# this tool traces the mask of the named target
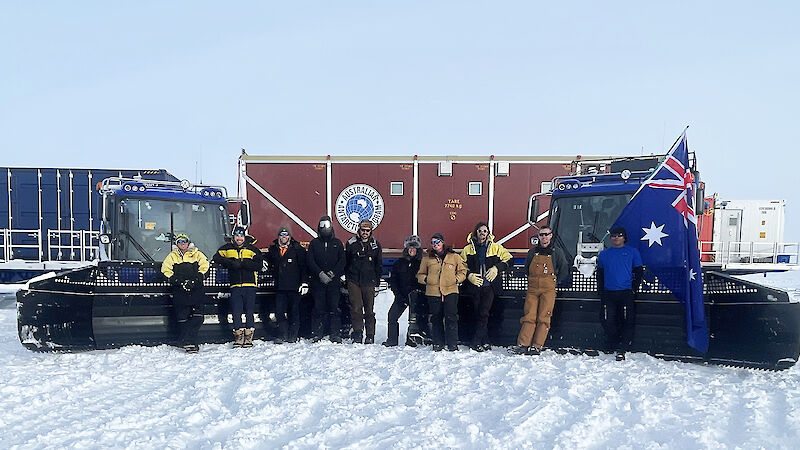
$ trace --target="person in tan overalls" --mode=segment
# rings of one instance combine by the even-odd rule
[[[556,288],[557,282],[562,281],[570,273],[570,269],[565,258],[560,250],[551,244],[552,230],[548,227],[542,227],[539,231],[539,243],[529,250],[525,265],[525,271],[528,277],[527,292],[521,320],[521,328],[518,338],[517,345],[511,348],[512,352],[517,354],[538,355],[541,351],[550,329],[550,324],[556,296]]]

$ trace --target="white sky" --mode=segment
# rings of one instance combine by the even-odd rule
[[[0,149],[3,166],[166,168],[178,176],[235,187],[237,157],[244,146],[250,154],[590,155],[663,153],[687,124],[690,148],[696,152],[707,189],[732,199],[788,199],[786,240],[800,240],[795,147],[798,135],[800,16],[796,2],[649,2],[415,1],[393,2],[342,1],[254,2],[8,2],[0,3]]]

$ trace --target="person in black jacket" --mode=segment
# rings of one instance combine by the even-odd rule
[[[374,344],[375,324],[376,324],[374,310],[375,287],[380,283],[382,271],[382,248],[380,244],[372,235],[373,226],[370,220],[361,220],[358,226],[357,235],[350,238],[346,245],[346,271],[347,287],[350,299],[352,324],[353,330],[351,336],[354,343]]]
[[[251,347],[255,328],[254,314],[258,272],[262,270],[263,258],[261,251],[254,245],[256,241],[252,236],[246,234],[246,229],[238,225],[232,232],[232,242],[227,243],[220,247],[213,257],[213,261],[228,270],[230,286],[230,302],[233,318],[234,347]],[[243,310],[246,317],[244,328],[242,322],[242,314]]]
[[[330,216],[322,216],[317,227],[318,237],[310,242],[308,252],[307,263],[311,284],[311,289],[314,301],[313,341],[316,342],[322,339],[327,319],[331,342],[341,343],[341,321],[339,305],[341,283],[340,278],[344,274],[345,260],[344,246],[340,240],[335,237],[332,222]]]
[[[397,259],[392,267],[389,280],[389,285],[394,295],[394,300],[388,312],[388,328],[387,339],[382,345],[389,347],[397,346],[399,337],[399,318],[408,306],[409,314],[406,346],[415,347],[423,342],[424,337],[427,336],[427,303],[422,292],[425,286],[418,283],[416,276],[419,270],[422,256],[421,251],[421,242],[418,236],[413,235],[406,238],[404,242],[404,248],[402,257]]]
[[[296,342],[298,338],[299,326],[299,308],[301,296],[307,294],[309,290],[306,262],[307,257],[306,251],[299,242],[292,237],[287,227],[281,226],[278,231],[278,238],[274,240],[267,253],[269,268],[273,275],[276,294],[275,300],[279,334],[275,342],[279,344],[285,342]]]

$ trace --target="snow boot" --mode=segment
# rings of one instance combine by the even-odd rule
[[[184,350],[188,353],[192,353],[191,354],[200,352],[199,351],[199,346],[194,344],[188,344],[183,346]]]
[[[491,345],[487,343],[485,343],[482,345],[483,351],[491,351]]]
[[[615,357],[616,361],[624,361],[626,358],[625,352],[623,351],[617,351]]]
[[[454,352],[459,350],[459,349],[457,345],[448,345],[447,347],[447,351]]]
[[[245,329],[244,330],[244,341],[242,347],[244,348],[248,348],[253,347],[253,344],[254,328],[247,328]]]
[[[383,346],[388,347],[394,347],[398,346],[398,344],[397,340],[393,340],[390,338],[388,339],[382,343]]]
[[[436,352],[441,352],[443,349],[444,351],[444,345],[438,344],[433,344],[433,351]]]
[[[482,345],[476,344],[470,345],[470,349],[477,352],[483,352],[484,350]],[[448,349],[449,351],[449,348]]]
[[[234,338],[233,348],[240,348],[243,346],[244,342],[244,333],[245,329],[243,328],[239,328],[241,329],[237,329],[233,330]]]
[[[341,344],[342,342],[342,338],[339,336],[330,336],[330,340],[332,343],[336,343]]]
[[[417,342],[415,342],[411,336],[407,336],[406,343],[405,341],[405,346],[415,348],[413,347],[417,347]]]
[[[374,336],[372,335],[367,335],[364,340],[364,344],[374,344]]]
[[[350,337],[351,337],[353,343],[359,343],[359,344],[363,343],[363,331],[361,330],[353,330],[351,333]]]
[[[599,356],[599,351],[592,349],[587,349],[583,352],[588,356],[593,357]]]

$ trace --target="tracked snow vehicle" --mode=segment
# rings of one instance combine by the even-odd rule
[[[131,344],[155,345],[174,342],[177,336],[172,310],[170,289],[160,270],[161,262],[171,250],[174,233],[188,232],[197,247],[210,257],[229,236],[230,222],[225,188],[199,185],[192,186],[188,181],[178,182],[120,178],[107,178],[99,186],[102,197],[102,223],[100,229],[100,262],[31,282],[17,294],[18,330],[22,344],[32,350],[62,350],[66,351],[111,348]],[[229,339],[227,270],[212,266],[205,281],[207,300],[205,307],[207,318],[199,337],[205,342],[223,342]],[[248,221],[247,207],[242,207],[240,223]],[[260,284],[269,285],[269,279],[262,279]],[[264,296],[259,295],[259,307]]]
[[[796,364],[800,351],[800,303],[792,302],[786,292],[734,278],[722,272],[703,269],[704,303],[710,338],[708,353],[703,354],[689,347],[687,341],[684,305],[651,273],[645,273],[645,280],[637,298],[636,329],[633,350],[668,359],[726,364],[767,369],[784,369]],[[532,195],[529,204],[529,224],[536,226],[548,220],[556,238],[554,242],[575,265],[567,282],[557,288],[557,297],[549,336],[545,346],[550,348],[577,351],[603,348],[603,333],[599,319],[600,304],[594,270],[578,270],[581,261],[588,261],[608,244],[607,232],[640,185],[646,180],[658,163],[658,157],[617,161],[599,161],[589,174],[579,172],[574,175],[554,178],[551,193]],[[493,341],[499,345],[515,345],[526,292],[526,276],[519,265],[504,275],[505,294],[495,306],[490,325]],[[550,200],[549,214],[540,214],[540,204]],[[702,189],[696,189],[698,204],[702,205]],[[695,171],[695,183],[700,183]]]

